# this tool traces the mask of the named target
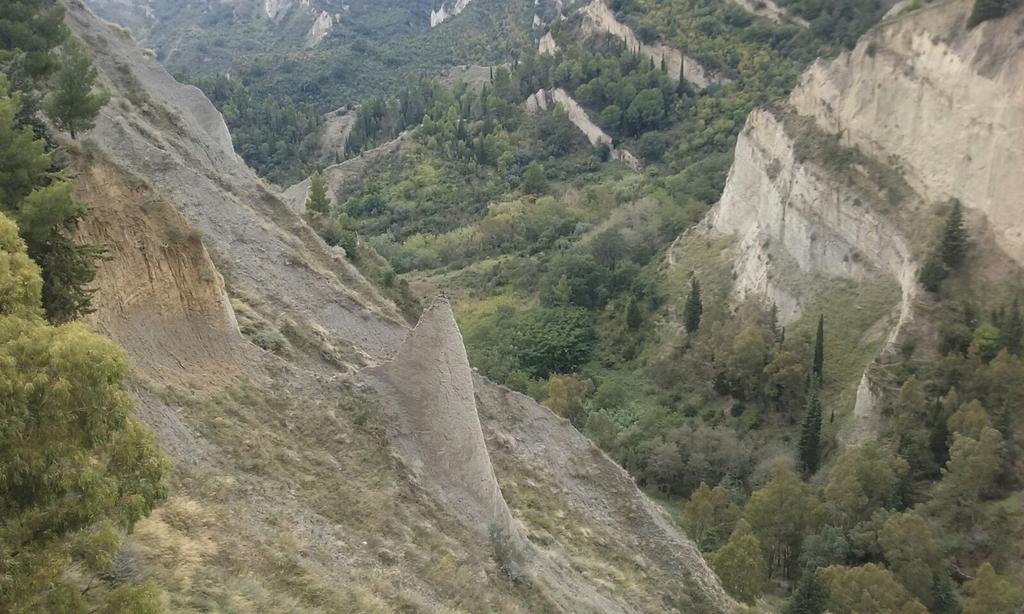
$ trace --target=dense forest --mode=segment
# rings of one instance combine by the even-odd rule
[[[878,2],[780,3],[812,23],[810,28],[758,19],[731,3],[625,1],[611,4],[644,37],[676,44],[731,81],[702,90],[672,80],[665,69],[606,36],[582,36],[573,17],[552,26],[559,51],[541,55],[525,50],[481,87],[411,87],[394,99],[371,99],[359,108],[353,153],[415,127],[415,135],[397,160],[371,174],[359,187],[328,196],[330,216],[342,220],[354,244],[373,246],[416,294],[444,290],[454,297],[472,363],[488,376],[543,401],[586,433],[679,516],[734,597],[796,612],[924,611],[1015,612],[1024,599],[1018,585],[1020,541],[1000,539],[1022,529],[1020,469],[1021,423],[1015,409],[1020,388],[1021,309],[1012,288],[989,288],[979,296],[965,289],[972,261],[962,213],[954,202],[920,281],[937,305],[931,319],[940,331],[937,354],[915,352],[915,340],[906,340],[901,362],[887,367],[896,395],[887,409],[886,439],[845,448],[835,438],[852,405],[851,387],[877,346],[865,346],[860,338],[898,296],[893,284],[879,278],[857,285],[837,282],[813,301],[805,316],[783,328],[774,306],[751,300],[730,309],[730,270],[719,254],[729,245],[689,242],[672,248],[685,267],[666,268],[662,256],[678,235],[698,221],[721,194],[737,134],[750,110],[785,96],[809,61],[851,45],[881,14]],[[638,155],[644,167],[638,174],[610,158],[607,145],[590,146],[557,104],[547,111],[525,111],[521,102],[543,87],[566,89],[619,146]],[[808,154],[841,161],[857,154],[807,137]]]
[[[126,353],[77,319],[90,311],[90,289],[101,248],[74,242],[71,232],[90,212],[72,197],[71,185],[60,162],[76,136],[90,128],[109,95],[95,87],[97,74],[85,49],[65,28],[63,7],[44,0],[7,1],[0,17],[0,442],[0,581],[0,612],[159,612],[159,589],[151,582],[138,583],[114,577],[115,561],[126,532],[166,497],[168,464],[149,430],[136,418],[126,386],[128,370]]]

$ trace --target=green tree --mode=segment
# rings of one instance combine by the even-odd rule
[[[825,508],[831,522],[839,527],[849,529],[859,522],[868,521],[877,510],[895,506],[900,500],[902,488],[908,469],[906,461],[885,451],[877,442],[870,441],[853,448],[848,448],[840,457],[832,471],[830,479],[823,492]]]
[[[309,191],[306,203],[306,211],[316,215],[325,215],[330,212],[331,204],[331,200],[328,191],[326,180],[320,172],[316,171],[310,177],[310,184]]]
[[[47,115],[59,129],[68,131],[73,140],[79,132],[91,129],[100,110],[110,100],[110,93],[104,90],[94,91],[98,73],[93,65],[91,56],[82,44],[74,38],[62,46],[58,67],[54,75],[49,94],[45,98],[43,108]]]
[[[890,514],[883,523],[878,535],[879,544],[889,568],[903,586],[919,600],[931,609],[935,607],[935,586],[938,579],[944,572],[941,552],[928,525],[922,517],[914,512]]]
[[[969,248],[969,238],[963,215],[962,205],[958,200],[954,200],[952,209],[947,219],[944,229],[940,247],[943,263],[951,269],[957,269],[963,262]]]
[[[562,375],[558,374],[551,374],[548,379],[544,404],[557,414],[569,420],[578,428],[582,428],[586,419],[586,402],[593,390],[593,382],[588,379],[583,379],[571,374]]]
[[[801,426],[801,432],[798,445],[798,455],[801,468],[805,476],[812,476],[817,470],[820,459],[820,442],[822,422],[822,411],[819,393],[817,389],[817,383],[813,382],[811,386],[807,401],[807,405]]]
[[[1022,321],[1019,299],[1015,297],[1007,313],[1005,322],[1001,328],[1002,338],[1002,344],[1011,355],[1016,356],[1021,356],[1022,341],[1024,341],[1024,321]]]
[[[964,404],[947,419],[947,429],[950,434],[958,434],[976,439],[980,438],[982,431],[992,426],[989,416],[983,405],[976,399]]]
[[[831,566],[818,571],[827,588],[829,595],[827,610],[836,614],[859,614],[871,612],[884,612],[898,614],[927,614],[926,608],[911,595],[900,584],[890,571],[873,563],[869,563],[859,567]]]
[[[776,352],[764,370],[766,381],[766,393],[769,399],[775,403],[777,409],[787,417],[792,418],[794,412],[804,401],[808,386],[806,365],[804,359],[796,350],[786,348]]]
[[[20,94],[9,92],[9,86],[6,78],[0,74],[0,207],[8,213],[46,179],[46,174],[52,163],[50,156],[46,153],[44,140],[36,139],[31,127],[21,125],[18,120],[21,104]]]
[[[732,529],[740,515],[740,511],[733,501],[728,491],[720,485],[712,488],[702,481],[699,486],[682,506],[683,517],[688,533],[702,550],[718,544]]]
[[[806,569],[788,606],[785,610],[786,614],[820,614],[825,613],[829,597],[828,591],[821,577],[812,569]]]
[[[997,574],[990,563],[985,562],[980,565],[974,578],[965,584],[965,588],[969,597],[964,603],[963,614],[1018,614],[1024,604],[1024,593],[1019,584],[1015,584],[1010,580]]]
[[[649,129],[659,127],[665,115],[664,98],[662,91],[657,88],[641,90],[636,96],[625,112],[625,122],[632,134],[637,135]]]
[[[529,164],[524,172],[522,180],[522,191],[528,194],[540,195],[547,191],[547,179],[543,165],[539,161],[535,160]]]
[[[128,369],[124,352],[80,323],[52,327],[40,317],[42,284],[37,266],[29,260],[14,223],[0,213],[0,442],[0,550],[0,604],[11,611],[87,612],[96,607],[104,608],[115,598],[124,606],[120,611],[146,611],[146,592],[114,591],[106,604],[96,604],[74,582],[75,574],[65,573],[73,567],[88,577],[111,574],[124,532],[165,497],[168,463],[153,438],[135,416],[124,382]]]
[[[1000,330],[991,324],[983,321],[975,330],[971,341],[972,347],[976,349],[980,357],[984,360],[992,360],[999,352],[1002,348],[1002,336]]]
[[[796,563],[799,559],[803,537],[816,524],[816,503],[808,488],[793,472],[779,464],[774,467],[773,477],[764,487],[753,493],[745,509],[745,517],[760,542],[770,578],[778,572],[790,578],[796,570]]]
[[[755,399],[759,391],[763,390],[764,369],[768,348],[763,332],[755,326],[751,325],[746,327],[734,338],[730,366],[731,376],[738,388],[738,392],[747,400]]]
[[[998,477],[1003,471],[1006,453],[1004,440],[998,430],[983,427],[977,439],[959,434],[954,434],[948,462],[942,470],[942,479],[940,485],[940,494],[944,499],[948,509],[973,520],[976,513],[976,504],[982,497],[989,496],[994,493]]]
[[[95,246],[75,244],[68,234],[87,213],[87,208],[72,198],[70,183],[50,174],[52,160],[41,139],[35,139],[31,127],[19,125],[17,118],[20,104],[18,95],[8,95],[5,79],[0,75],[0,212],[5,213],[18,223],[30,255],[42,269],[43,282],[43,304],[48,318],[55,323],[70,321],[90,311],[91,291],[87,288],[95,275],[95,261],[103,251]]]
[[[686,331],[691,334],[695,333],[699,328],[703,312],[703,305],[699,281],[694,274],[690,280],[690,289],[684,307],[684,326]]]
[[[0,68],[9,73],[11,65],[16,65],[28,80],[43,77],[51,71],[54,65],[54,60],[51,51],[66,40],[69,33],[64,21],[64,8],[62,4],[43,0],[5,0],[0,15]]]
[[[824,357],[824,319],[823,315],[819,315],[814,347],[814,353],[812,365],[812,375],[820,384],[824,381],[823,377]]]
[[[975,0],[968,22],[968,27],[971,28],[985,21],[1003,16],[1007,13],[1009,5],[1007,0]]]
[[[928,256],[918,274],[918,280],[925,289],[930,292],[937,292],[939,289],[943,280],[947,277],[948,273],[941,256],[937,251]]]
[[[767,582],[767,577],[764,560],[761,554],[761,545],[748,524],[741,520],[730,538],[729,542],[709,557],[709,563],[718,576],[724,589],[735,598],[747,603],[753,603],[756,598],[761,595]]]

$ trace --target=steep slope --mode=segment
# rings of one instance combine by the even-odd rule
[[[236,157],[220,116],[196,89],[178,84],[121,29],[96,19],[80,1],[68,1],[71,28],[91,47],[103,83],[114,95],[75,157],[77,194],[97,211],[82,233],[112,247],[98,279],[96,326],[125,344],[135,365],[138,410],[176,461],[173,496],[166,506],[139,525],[119,559],[119,573],[156,580],[166,591],[171,610],[376,611],[728,611],[734,607],[686,537],[635,486],[625,473],[551,412],[471,374],[458,331],[444,302],[429,312],[412,334],[391,305],[342,257],[334,254]],[[509,582],[509,552],[493,542],[488,527],[496,522],[523,539],[525,573]],[[467,463],[453,463],[442,444],[454,435]],[[448,426],[429,435],[416,426]]]
[[[900,302],[869,333],[885,328],[882,357],[867,367],[856,388],[853,415],[839,435],[848,445],[877,434],[880,408],[887,390],[883,365],[894,352],[902,330],[913,320],[918,297],[917,269],[934,234],[933,208],[954,197],[979,213],[979,233],[995,232],[1000,248],[1021,261],[1021,215],[1012,204],[1020,191],[1024,114],[1024,42],[1019,36],[1024,10],[968,31],[965,24],[972,4],[966,0],[951,0],[887,21],[867,34],[853,50],[830,62],[819,61],[806,72],[787,102],[752,113],[737,143],[734,162],[723,196],[698,232],[680,239],[679,244],[708,233],[736,235],[733,262],[735,296],[759,295],[776,304],[783,321],[797,320],[832,278],[845,278],[859,285],[880,275],[894,280],[900,290]]]
[[[637,49],[642,56],[658,63],[664,62],[668,76],[675,82],[679,81],[680,76],[695,87],[703,89],[712,84],[720,84],[729,82],[727,78],[710,73],[696,60],[686,55],[674,47],[658,42],[650,44],[642,43],[633,31],[627,24],[620,22],[604,0],[593,0],[578,12],[582,16],[583,32],[588,33],[607,33],[621,40],[631,49]]]
[[[823,130],[840,136],[842,143],[859,148],[879,160],[895,160],[914,189],[931,203],[957,197],[965,206],[980,211],[992,226],[1001,247],[1020,262],[1024,262],[1024,223],[1019,210],[1019,196],[1024,190],[1024,76],[1024,39],[1019,35],[1024,24],[1024,11],[1018,9],[1008,17],[983,23],[967,32],[968,3],[953,1],[920,11],[906,13],[869,33],[854,50],[829,63],[818,62],[803,77],[790,102],[799,113],[813,118]]]
[[[400,316],[348,262],[331,254],[298,217],[288,211],[236,155],[222,118],[197,88],[179,85],[154,61],[138,61],[138,50],[128,33],[111,26],[99,26],[81,2],[71,2],[71,26],[92,47],[106,87],[122,95],[102,112],[93,134],[105,156],[128,173],[147,179],[162,196],[172,201],[184,217],[202,236],[221,274],[230,279],[235,296],[259,297],[266,318],[272,321],[285,314],[307,330],[337,330],[358,353],[350,359],[357,364],[380,354],[398,338]],[[332,288],[329,299],[319,288]]]
[[[614,140],[590,118],[585,109],[562,88],[554,88],[550,90],[542,89],[528,98],[524,104],[525,109],[530,113],[548,109],[550,105],[555,104],[561,107],[566,113],[569,119],[587,138],[591,145],[605,144],[609,147],[611,158],[622,162],[635,171],[640,169],[640,161],[628,151],[622,148],[614,147]]]

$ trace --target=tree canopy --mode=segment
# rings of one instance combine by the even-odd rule
[[[0,213],[0,324],[0,441],[6,442],[0,449],[0,601],[15,611],[89,612],[90,598],[63,574],[73,564],[94,575],[112,571],[114,556],[120,548],[121,535],[165,497],[168,463],[149,432],[132,413],[132,401],[123,383],[128,371],[125,352],[80,322],[53,327],[41,317],[42,282],[38,267],[28,259],[25,245],[12,221]],[[152,600],[152,590],[135,588],[113,593],[108,598],[129,601],[144,609]]]

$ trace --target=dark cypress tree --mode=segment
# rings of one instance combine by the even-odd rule
[[[937,292],[941,286],[941,282],[945,279],[948,273],[939,253],[932,253],[926,260],[918,274],[918,280],[925,289],[930,292]]]
[[[822,422],[822,411],[817,380],[812,379],[806,409],[802,422],[798,453],[802,472],[808,477],[814,474],[818,467],[820,458],[820,437]]]
[[[975,0],[975,2],[968,23],[968,27],[971,28],[987,20],[1002,17],[1007,13],[1008,8],[1008,4],[1007,0]]]
[[[815,342],[812,370],[812,377],[819,382],[823,382],[824,346],[824,319],[822,314],[819,318]]]
[[[786,614],[821,614],[825,612],[828,598],[828,590],[816,573],[814,569],[806,569],[803,574],[786,611]]]
[[[1003,343],[1008,352],[1015,356],[1019,356],[1021,352],[1022,342],[1022,338],[1024,338],[1024,325],[1021,318],[1021,310],[1018,298],[1015,297],[1009,310],[1005,316],[1003,324],[1000,328],[1003,335]]]
[[[684,309],[684,325],[687,332],[691,334],[697,331],[699,328],[703,311],[703,306],[699,282],[695,275],[691,277],[690,290]]]
[[[772,337],[776,343],[782,343],[781,332],[778,323],[778,311],[777,304],[773,302],[770,307],[769,316],[769,326]]]
[[[964,262],[969,245],[969,239],[963,216],[962,206],[958,200],[954,200],[952,209],[946,223],[940,248],[943,263],[948,267],[954,269],[959,267]]]

